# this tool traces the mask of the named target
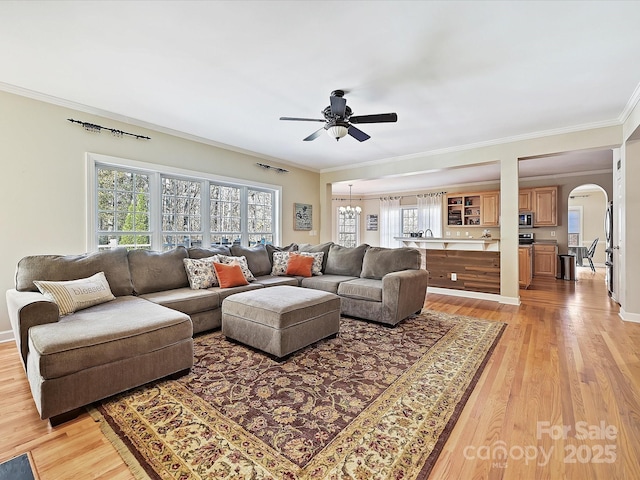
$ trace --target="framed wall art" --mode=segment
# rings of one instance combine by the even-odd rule
[[[308,204],[296,203],[294,205],[294,230],[312,230],[312,205]]]
[[[366,230],[369,231],[377,231],[378,229],[378,215],[374,214],[370,214],[366,216]]]

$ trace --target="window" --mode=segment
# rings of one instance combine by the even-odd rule
[[[152,171],[153,165],[123,160],[123,165],[100,161],[101,159],[118,160],[91,154],[89,158],[90,186],[90,217],[89,248],[93,250],[123,246],[130,249],[142,248],[157,250],[167,250],[180,245],[187,247],[198,246],[207,247],[216,244],[235,244],[252,245],[277,241],[279,189],[268,187],[221,182],[211,176],[194,172],[183,173],[166,167],[167,172]]]
[[[144,174],[131,171],[122,171],[106,167],[98,167],[96,171],[97,183],[96,195],[97,215],[97,244],[98,248],[120,245],[130,248],[150,248],[151,242],[149,223],[149,176]]]
[[[419,231],[418,224],[418,209],[415,207],[401,207],[401,218],[402,224],[401,226],[402,236],[407,236],[411,233],[417,232]]]
[[[355,214],[351,215],[346,213],[341,213],[338,208],[337,219],[338,217],[338,244],[347,247],[354,247],[359,245],[360,234],[359,230],[360,220],[360,214]]]
[[[570,206],[568,209],[568,246],[582,246],[582,206]]]

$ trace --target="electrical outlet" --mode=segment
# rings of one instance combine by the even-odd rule
[[[446,232],[446,237],[450,237],[451,236],[451,232],[449,231]]]
[[[460,236],[462,234],[460,233],[462,232],[458,231],[456,232],[457,236]]]
[[[467,230],[465,233],[466,238],[467,237],[469,236],[469,232]]]
[[[451,273],[451,280],[453,281],[457,281],[457,274],[455,273]]]
[[[555,237],[556,236],[556,232],[555,231],[551,231],[551,233],[550,231],[551,237]]]

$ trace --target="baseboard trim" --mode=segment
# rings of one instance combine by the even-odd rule
[[[9,330],[7,331],[0,332],[0,343],[11,341],[15,340],[14,339],[13,330]]]
[[[635,313],[627,312],[622,308],[621,307],[619,314],[619,316],[623,321],[635,323],[640,323],[640,314]]]
[[[521,302],[519,297],[508,297],[500,295],[480,292],[453,289],[437,287],[428,287],[426,292],[430,293],[469,298],[492,301],[504,304],[514,305],[518,306]]]

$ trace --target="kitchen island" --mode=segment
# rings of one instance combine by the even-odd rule
[[[486,238],[449,237],[442,238],[425,237],[394,237],[405,246],[419,249],[422,255],[422,267],[429,271],[429,287],[435,287],[495,294],[500,294],[500,243],[498,239]]]

